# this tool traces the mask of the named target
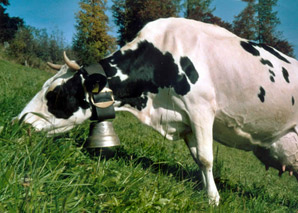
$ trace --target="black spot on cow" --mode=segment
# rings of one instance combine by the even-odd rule
[[[187,79],[185,75],[181,75],[183,76],[179,76],[178,80],[177,78],[177,83],[175,87],[174,86],[175,92],[178,94],[182,94],[180,95],[186,94],[185,91],[190,91],[190,86],[187,81]]]
[[[292,103],[293,107],[295,104],[295,100],[293,96],[292,97]]]
[[[159,88],[173,88],[178,95],[186,95],[190,90],[190,86],[187,80],[187,76],[192,83],[197,80],[198,76],[190,60],[185,59],[181,60],[185,69],[185,74],[179,74],[178,66],[177,66],[171,53],[167,52],[163,53],[152,44],[147,41],[143,41],[139,43],[137,48],[133,50],[127,50],[123,52],[118,51],[111,56],[99,62],[103,67],[108,77],[108,82],[110,87],[113,91],[116,100],[119,100],[123,106],[123,104],[128,104],[140,110],[146,107],[147,97],[148,92],[157,94]],[[123,74],[129,76],[128,78],[122,81],[118,76],[115,76],[116,72],[113,66],[117,66]]]
[[[250,41],[249,43],[254,46],[257,46],[262,48],[270,53],[279,59],[285,62],[290,64],[290,62],[278,52],[273,48],[265,44],[260,44],[253,42]]]
[[[261,44],[260,46],[269,52],[273,55],[275,56],[281,60],[285,62],[290,64],[290,62],[278,52],[274,49],[271,47],[264,44]]]
[[[186,74],[192,84],[196,83],[196,81],[197,81],[199,77],[198,73],[193,64],[191,60],[187,57],[181,57],[180,60],[180,64],[182,69]]]
[[[283,76],[287,83],[290,83],[289,78],[289,74],[287,70],[283,67],[282,70]]]
[[[264,103],[265,99],[265,93],[266,93],[263,87],[260,87],[260,94],[259,92],[258,96],[262,103]]]
[[[127,104],[141,111],[144,107],[145,109],[148,99],[148,97],[144,96],[145,97],[131,98],[127,98],[122,100],[120,106],[123,106]]]
[[[81,108],[86,109],[90,107],[90,105],[85,100],[85,96],[84,89],[82,84],[80,75],[78,73],[74,75],[74,77],[70,79],[65,83],[61,85],[57,86],[51,91],[46,94],[46,95],[48,110],[51,113],[56,117],[59,118],[67,119],[72,116],[74,112],[78,111],[80,107]]]
[[[271,70],[269,70],[270,75],[270,79],[274,84],[275,80],[274,77],[275,77],[275,73]]]
[[[260,60],[262,64],[267,65],[273,68],[273,64],[268,60],[264,60],[266,59],[261,58],[261,60]]]
[[[144,85],[142,85],[142,82],[138,82],[141,84],[137,85],[135,85],[137,89],[134,89],[130,87],[127,87],[127,84],[122,82],[121,81],[119,77],[113,77],[109,82],[109,87],[113,89],[113,94],[114,92],[115,99],[121,101],[120,106],[123,106],[127,104],[139,110],[141,110],[146,107],[147,102],[148,98],[144,95],[142,95],[142,89]],[[158,92],[158,90],[154,91],[152,90],[153,94]]]
[[[274,72],[271,70],[269,70],[269,73],[273,76],[275,77],[276,76]]]
[[[249,42],[241,41],[240,43],[243,48],[244,49],[248,52],[255,56],[259,56],[260,54],[260,52]]]
[[[116,75],[117,71],[117,69],[109,64],[112,63],[112,58],[110,57],[106,59],[100,61],[100,63],[107,76],[107,77],[111,77],[115,75]],[[117,55],[121,55],[121,53],[122,52],[118,51],[114,53],[114,57],[117,57]]]

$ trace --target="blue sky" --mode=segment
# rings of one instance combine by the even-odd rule
[[[69,45],[75,32],[75,13],[79,11],[79,6],[78,4],[79,0],[9,0],[10,4],[7,8],[7,12],[12,16],[17,16],[23,18],[26,24],[39,28],[46,28],[49,33],[57,29],[63,32],[66,41]],[[284,36],[290,43],[294,45],[296,58],[298,58],[298,0],[279,0],[278,5],[275,9],[278,11],[278,16],[280,19],[281,23],[278,27],[278,30],[282,31]],[[236,15],[247,5],[240,0],[213,0],[212,5],[216,7],[214,14],[226,21],[231,22]],[[116,35],[117,27],[112,26],[113,35]],[[108,5],[111,6],[111,0],[108,0]],[[111,25],[113,25],[112,18],[110,19]],[[107,15],[111,15],[110,11]]]

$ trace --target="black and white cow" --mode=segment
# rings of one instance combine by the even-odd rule
[[[168,18],[154,21],[148,24],[140,31],[135,39],[114,53],[99,62],[104,69],[110,87],[114,93],[116,110],[123,110],[131,112],[142,122],[152,127],[170,140],[184,139],[189,148],[192,155],[200,167],[210,201],[218,204],[220,198],[212,175],[213,157],[212,143],[214,139],[225,145],[245,150],[258,150],[258,154],[272,145],[286,141],[292,143],[287,134],[292,134],[293,141],[297,139],[298,103],[298,62],[294,59],[285,55],[271,47],[245,40],[218,26],[180,18]],[[64,65],[57,74],[46,82],[43,87],[19,115],[19,119],[23,118],[25,122],[32,124],[36,129],[57,132],[65,131],[89,118],[91,114],[90,106],[88,102],[88,95],[84,89],[84,78],[80,71],[75,71]],[[298,169],[298,154],[295,159],[288,163],[269,153],[262,155],[263,161],[277,160],[277,166],[297,175]]]

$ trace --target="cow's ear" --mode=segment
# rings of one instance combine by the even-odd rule
[[[86,78],[84,83],[85,85],[86,90],[91,93],[96,93],[100,92],[106,85],[107,83],[107,78],[104,76],[100,74],[94,74],[90,75]]]

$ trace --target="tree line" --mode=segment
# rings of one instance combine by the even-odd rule
[[[241,0],[246,3],[246,7],[235,16],[232,23],[227,22],[216,16],[213,13],[216,8],[212,6],[213,0],[112,0],[112,4],[111,8],[107,8],[107,0],[80,0],[80,10],[76,15],[76,33],[73,39],[72,47],[67,47],[64,43],[63,34],[57,30],[50,35],[44,30],[36,29],[32,27],[25,25],[23,20],[17,17],[10,17],[5,12],[5,7],[9,4],[8,0],[0,0],[0,42],[8,41],[10,44],[8,49],[8,53],[23,63],[25,61],[32,66],[38,66],[38,64],[45,61],[60,62],[63,49],[67,49],[79,60],[81,64],[89,64],[97,61],[117,49],[117,46],[122,46],[133,39],[141,28],[147,23],[159,18],[174,17],[183,17],[214,24],[221,26],[241,37],[272,46],[290,56],[294,56],[294,50],[292,45],[283,37],[282,32],[277,31],[277,27],[280,23],[277,12],[273,9],[277,6],[278,0]],[[113,21],[117,27],[118,38],[113,37],[109,25],[109,19],[107,15],[108,10],[112,11]]]
[[[248,5],[234,17],[234,21],[230,23],[224,21],[219,17],[212,14],[216,8],[211,6],[213,0],[113,0],[114,5],[112,7],[113,15],[115,23],[119,28],[118,33],[119,35],[118,42],[120,46],[133,39],[137,33],[145,24],[158,18],[175,16],[173,17],[183,16],[187,18],[214,24],[221,26],[241,37],[256,41],[257,42],[266,44],[274,47],[288,55],[294,56],[294,50],[292,45],[287,40],[283,38],[282,32],[277,31],[277,27],[280,23],[277,12],[273,10],[279,0],[241,0]]]
[[[65,44],[63,34],[59,29],[52,30],[54,31],[49,34],[46,29],[38,29],[31,26],[25,24],[24,20],[18,17],[10,17],[8,13],[6,13],[6,7],[9,6],[9,0],[0,0],[0,43],[1,53],[6,55],[7,58],[14,60],[19,63],[30,66],[38,68],[45,68],[46,61],[53,61],[62,63],[62,54],[65,49],[72,49]]]

